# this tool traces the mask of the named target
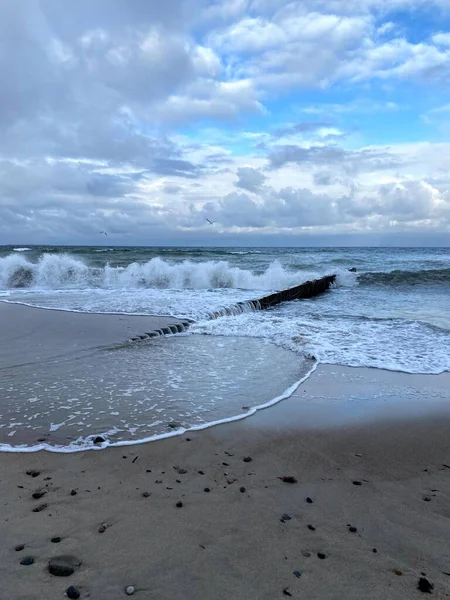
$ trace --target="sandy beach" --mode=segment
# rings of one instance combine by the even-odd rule
[[[423,597],[417,583],[422,576],[434,585],[433,597],[444,598],[450,594],[450,451],[448,439],[450,411],[446,402],[431,401],[426,411],[411,410],[407,402],[384,402],[380,389],[397,387],[400,397],[405,385],[422,397],[422,407],[429,396],[449,389],[449,374],[429,378],[369,369],[320,367],[292,398],[245,420],[142,445],[64,455],[41,452],[30,454],[3,454],[0,466],[0,490],[2,501],[1,596],[10,600],[64,599],[67,588],[73,585],[84,599],[107,600],[126,597],[125,588],[133,585],[136,598],[161,599],[266,599],[285,598],[407,599]],[[50,559],[62,556],[74,565],[74,573],[68,577],[51,576],[46,568]],[[372,407],[370,411],[353,410],[359,400]],[[35,559],[29,566],[19,564],[26,555]],[[296,484],[281,481],[284,476],[295,478]],[[339,426],[329,424],[340,414]],[[39,499],[31,495],[40,491],[45,492]]]

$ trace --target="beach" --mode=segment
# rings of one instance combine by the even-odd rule
[[[448,272],[442,269],[446,253],[408,250],[385,266],[384,250],[330,251],[226,251],[234,263],[223,262],[219,251],[167,250],[175,258],[164,261],[145,249],[108,251],[117,265],[95,258],[97,250],[73,248],[73,257],[30,249],[31,261],[4,252],[0,310],[0,490],[2,517],[0,599],[21,600],[72,598],[115,600],[129,595],[144,599],[271,600],[278,598],[408,600],[428,594],[443,599],[450,595],[450,396],[448,298]],[[274,308],[211,319],[211,312],[306,280],[313,273],[330,272],[337,261],[363,265],[367,271],[357,275],[338,270],[336,285],[315,299],[284,303]],[[423,269],[425,257],[434,269]]]
[[[126,597],[125,588],[131,585],[137,598],[174,599],[199,598],[217,599],[330,598],[410,599],[423,596],[417,585],[422,576],[434,585],[433,597],[446,598],[450,592],[450,501],[450,451],[448,441],[450,410],[444,402],[431,402],[425,415],[400,401],[384,405],[379,391],[384,385],[413,388],[427,395],[429,383],[426,376],[414,376],[371,369],[357,369],[320,366],[291,398],[244,420],[141,445],[69,454],[43,452],[3,454],[0,466],[0,484],[2,503],[2,597],[13,599],[63,598],[66,588],[72,584],[84,598],[106,599]],[[49,560],[60,555],[79,565],[69,577],[53,577],[46,569]],[[371,415],[350,416],[348,397],[372,403]],[[339,380],[323,401],[330,409],[308,400],[324,397],[324,382],[332,377]],[[432,378],[443,390],[448,389],[449,374]],[[31,566],[19,564],[24,555],[35,558]],[[342,414],[338,426],[329,424],[334,415]],[[39,489],[46,493],[37,500],[31,495]],[[281,477],[295,477],[296,483],[282,482]],[[59,544],[50,540],[60,536]]]

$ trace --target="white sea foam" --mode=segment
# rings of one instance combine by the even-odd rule
[[[291,271],[285,268],[277,261],[273,261],[263,273],[257,275],[250,270],[230,265],[228,261],[215,261],[193,262],[188,260],[181,262],[171,263],[160,258],[155,258],[143,263],[134,262],[125,267],[106,266],[102,268],[89,267],[81,260],[66,254],[43,254],[35,263],[28,261],[23,257],[12,254],[0,259],[0,288],[63,289],[85,288],[126,289],[154,288],[159,289],[235,289],[258,290],[276,290],[294,286],[307,280],[319,277],[324,273],[309,271]]]
[[[25,252],[30,250],[30,248],[26,247],[20,247],[12,249],[16,252]]]
[[[263,404],[251,408],[246,412],[210,422],[193,425],[189,427],[181,427],[167,433],[150,436],[137,440],[123,440],[115,442],[108,441],[108,437],[112,437],[117,431],[116,427],[105,432],[98,432],[94,435],[100,435],[105,438],[105,442],[95,445],[92,443],[93,433],[86,437],[80,437],[72,444],[65,446],[52,445],[45,443],[40,443],[32,446],[0,444],[0,451],[12,453],[31,453],[43,450],[56,453],[72,453],[89,450],[101,450],[107,447],[118,447],[131,446],[182,435],[189,431],[198,431],[219,425],[236,421],[252,416],[258,411],[274,405],[281,401],[290,397],[298,388],[303,382],[307,380],[316,369],[318,365],[314,364],[308,373],[278,396]]]

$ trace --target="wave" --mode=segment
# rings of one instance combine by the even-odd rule
[[[30,248],[26,247],[20,247],[12,249],[16,252],[25,252],[30,250]]]
[[[227,288],[269,291],[283,289],[320,277],[323,273],[308,271],[290,271],[283,268],[279,262],[275,261],[262,273],[256,274],[251,271],[230,265],[227,261],[216,261],[192,262],[188,260],[178,263],[172,264],[160,258],[154,258],[144,263],[134,262],[125,267],[112,266],[96,267],[89,266],[79,258],[75,258],[67,254],[43,254],[37,262],[31,262],[16,254],[12,254],[4,258],[0,258],[0,288],[5,289],[30,288],[39,289],[83,289],[92,288],[115,289],[137,289],[148,288],[171,289],[216,289]]]
[[[430,269],[428,270],[419,270],[415,271],[401,270],[395,270],[388,272],[369,272],[358,275],[358,282],[367,285],[380,285],[397,287],[404,286],[426,284],[441,284],[450,283],[450,269]]]

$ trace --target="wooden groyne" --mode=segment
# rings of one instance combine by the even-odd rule
[[[328,290],[335,281],[337,275],[329,275],[318,279],[309,281],[293,287],[283,290],[255,299],[243,302],[239,302],[232,306],[224,308],[209,315],[210,319],[214,319],[224,316],[231,316],[250,311],[265,310],[284,302],[302,299],[307,299],[321,294]]]

